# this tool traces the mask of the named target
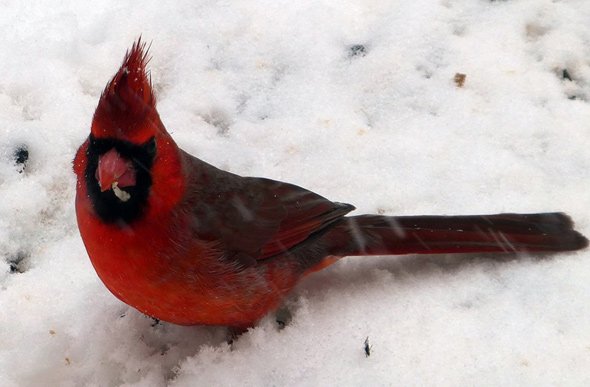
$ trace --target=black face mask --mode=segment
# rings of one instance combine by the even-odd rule
[[[85,176],[87,191],[95,211],[102,221],[109,223],[117,223],[128,224],[140,218],[146,210],[148,197],[152,183],[151,170],[156,152],[156,144],[154,136],[144,144],[138,145],[125,141],[113,139],[97,139],[91,134],[89,138],[89,144],[86,155],[88,160]],[[131,196],[127,201],[123,201],[116,196],[112,189],[101,192],[96,176],[100,156],[114,148],[120,156],[132,162],[135,171],[136,185],[124,187],[124,191]]]

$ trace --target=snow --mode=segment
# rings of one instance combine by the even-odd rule
[[[280,331],[272,314],[229,346],[222,327],[183,327],[154,322],[119,301],[107,291],[94,272],[78,234],[73,206],[75,183],[70,160],[87,134],[99,95],[120,64],[126,50],[139,35],[152,42],[150,67],[163,121],[182,148],[215,165],[243,175],[263,176],[299,184],[334,200],[356,204],[358,213],[429,214],[565,211],[572,216],[581,232],[590,235],[590,23],[590,3],[583,0],[416,0],[409,2],[363,0],[327,1],[180,1],[176,2],[96,0],[89,2],[3,2],[0,18],[0,230],[0,386],[76,385],[175,386],[216,385],[590,385],[590,251],[496,260],[478,255],[348,258],[302,281],[285,304],[293,319]],[[30,156],[21,174],[13,155],[24,144]],[[463,88],[455,85],[455,73],[467,74]],[[364,340],[369,337],[371,356],[365,357]]]

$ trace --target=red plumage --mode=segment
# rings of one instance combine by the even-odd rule
[[[139,39],[126,54],[123,64],[103,92],[94,115],[91,132],[96,138],[106,138],[111,137],[141,143],[154,135],[155,126],[145,123],[151,119],[160,121],[155,107],[156,101],[152,90],[150,77],[146,69],[149,59],[145,43]]]
[[[146,46],[139,39],[125,57],[124,63],[103,92],[93,119],[90,135],[78,151],[73,165],[77,178],[76,212],[81,235],[93,265],[107,288],[122,301],[155,318],[179,324],[225,325],[238,328],[248,327],[275,308],[304,275],[319,270],[348,255],[364,255],[558,251],[575,250],[587,246],[588,240],[574,230],[570,218],[560,213],[526,214],[504,214],[480,216],[424,216],[394,217],[367,215],[347,217],[353,206],[330,201],[298,186],[262,178],[242,177],[216,168],[182,151],[167,132],[157,112],[150,79],[146,70],[148,60]]]

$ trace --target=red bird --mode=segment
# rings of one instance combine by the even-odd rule
[[[334,202],[298,186],[262,178],[243,177],[221,170],[194,157],[179,148],[161,122],[146,65],[148,61],[145,46],[139,39],[126,55],[123,64],[102,94],[93,118],[90,135],[78,150],[73,164],[77,179],[76,211],[79,229],[91,261],[104,284],[119,299],[149,316],[177,324],[223,325],[239,329],[250,327],[275,308],[303,276],[326,267],[345,256],[415,254],[566,251],[584,248],[588,243],[586,238],[574,230],[570,218],[563,213],[506,214],[471,216],[382,216],[374,215],[344,216],[355,208],[351,205]]]

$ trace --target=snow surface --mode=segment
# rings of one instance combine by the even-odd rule
[[[126,50],[140,34],[151,43],[151,71],[163,121],[181,146],[209,162],[236,173],[269,177],[302,185],[332,199],[357,205],[357,213],[430,214],[567,211],[584,234],[590,235],[590,3],[586,0],[414,0],[409,2],[366,0],[281,1],[277,0],[138,2],[116,0],[31,2],[2,1],[0,20],[0,347],[0,386],[326,385],[590,385],[590,251],[499,260],[473,255],[349,258],[303,281],[286,303],[293,320],[280,332],[272,315],[228,346],[225,328],[159,325],[115,299],[97,279],[77,231],[73,206],[75,186],[70,160],[89,131],[90,121],[101,91],[119,66]],[[22,144],[29,149],[29,160],[21,174],[13,155]],[[457,87],[453,79],[456,73],[467,74],[463,88]],[[363,343],[368,336],[372,355],[366,358]]]

